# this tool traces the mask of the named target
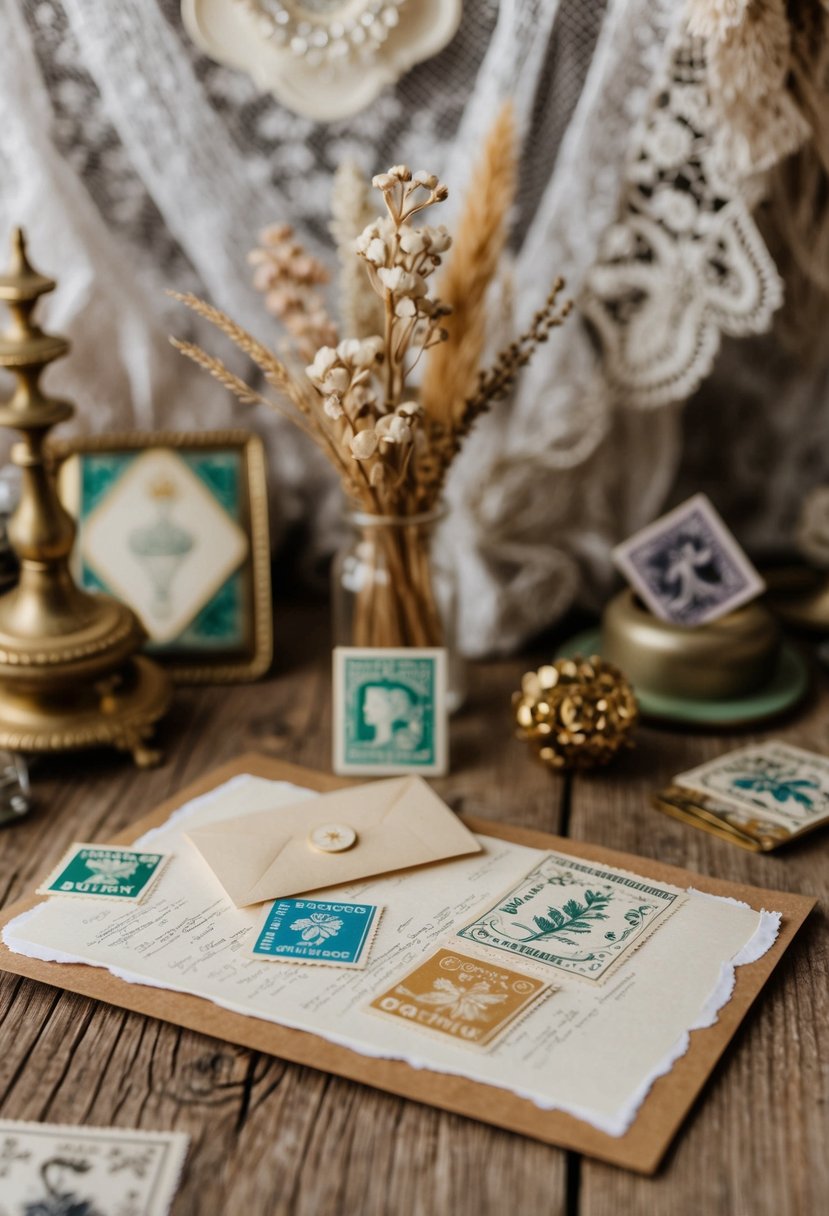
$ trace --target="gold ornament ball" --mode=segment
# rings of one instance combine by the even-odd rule
[[[607,765],[621,749],[632,746],[631,734],[638,720],[638,705],[631,685],[619,669],[596,655],[586,659],[578,656],[561,659],[523,675],[521,691],[512,695],[518,737],[530,741],[542,761],[555,770],[586,769]]]

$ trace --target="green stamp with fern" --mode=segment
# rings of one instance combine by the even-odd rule
[[[593,980],[603,979],[681,902],[684,892],[642,877],[552,852],[505,896],[457,933],[477,945],[505,952],[534,963]]]

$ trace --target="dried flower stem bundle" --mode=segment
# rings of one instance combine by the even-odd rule
[[[453,241],[444,227],[421,223],[422,215],[447,197],[447,189],[433,174],[398,165],[371,181],[383,198],[386,213],[364,226],[353,245],[375,298],[382,332],[335,341],[333,328],[317,291],[325,272],[298,244],[289,228],[276,226],[263,234],[263,247],[254,254],[258,286],[268,292],[269,307],[290,333],[297,358],[310,361],[303,371],[290,356],[284,361],[218,309],[193,296],[170,293],[221,331],[254,362],[277,397],[252,389],[219,360],[192,343],[173,341],[176,348],[207,371],[245,404],[263,403],[293,420],[324,452],[340,476],[346,494],[358,511],[394,522],[375,531],[376,576],[359,592],[353,634],[355,645],[441,645],[441,626],[432,586],[428,529],[418,515],[436,508],[449,467],[475,419],[508,391],[535,349],[568,314],[570,303],[559,305],[560,279],[526,331],[502,352],[489,372],[477,373],[485,331],[485,299],[502,250],[514,186],[512,113],[505,107],[492,131],[465,213],[465,227],[444,282],[457,311],[453,322],[449,305],[430,293],[430,281]],[[410,386],[412,372],[426,358],[427,372],[421,400]],[[346,207],[338,216],[338,240],[349,222]]]

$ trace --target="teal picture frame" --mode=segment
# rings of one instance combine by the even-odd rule
[[[77,532],[72,561],[75,578],[85,591],[114,595],[134,609],[148,632],[145,650],[168,668],[179,683],[230,683],[254,680],[270,669],[273,653],[269,523],[264,449],[260,439],[244,429],[212,432],[130,432],[70,440],[52,446],[61,499],[75,521]],[[211,528],[204,522],[198,559],[198,580],[188,579],[195,541],[187,527],[163,511],[165,490],[163,473],[156,474],[155,501],[148,500],[138,515],[132,501],[126,528],[111,530],[102,562],[88,553],[88,533],[134,475],[140,459],[146,469],[176,468],[182,475],[176,491],[179,507],[189,508],[192,519],[210,516]],[[164,633],[155,628],[146,600],[135,594],[135,583],[118,579],[119,545],[129,550],[133,570],[138,562],[147,575],[141,590],[153,599],[162,619],[158,597],[169,596],[171,585],[190,593],[189,604],[170,604],[169,625]],[[224,535],[234,551],[229,555],[216,546],[215,569],[211,569],[209,536]],[[179,501],[189,492],[198,500],[190,504]]]

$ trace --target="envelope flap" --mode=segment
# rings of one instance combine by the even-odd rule
[[[279,822],[277,811],[253,814],[246,819],[262,821],[241,831],[238,827],[242,820],[229,820],[194,829],[184,834],[196,848],[235,904],[241,906],[248,902],[248,894],[263,876],[291,839],[291,829]]]
[[[337,885],[379,874],[480,851],[479,842],[422,779],[409,775],[341,789],[288,806],[231,819],[192,831],[189,836],[238,907]],[[308,842],[313,828],[338,823],[356,831],[357,843],[346,851],[337,853],[318,852]]]
[[[409,776],[400,779],[386,817],[386,822],[396,835],[405,834],[418,841],[427,855],[424,860],[438,860],[480,851],[482,847],[470,831],[421,777]]]

